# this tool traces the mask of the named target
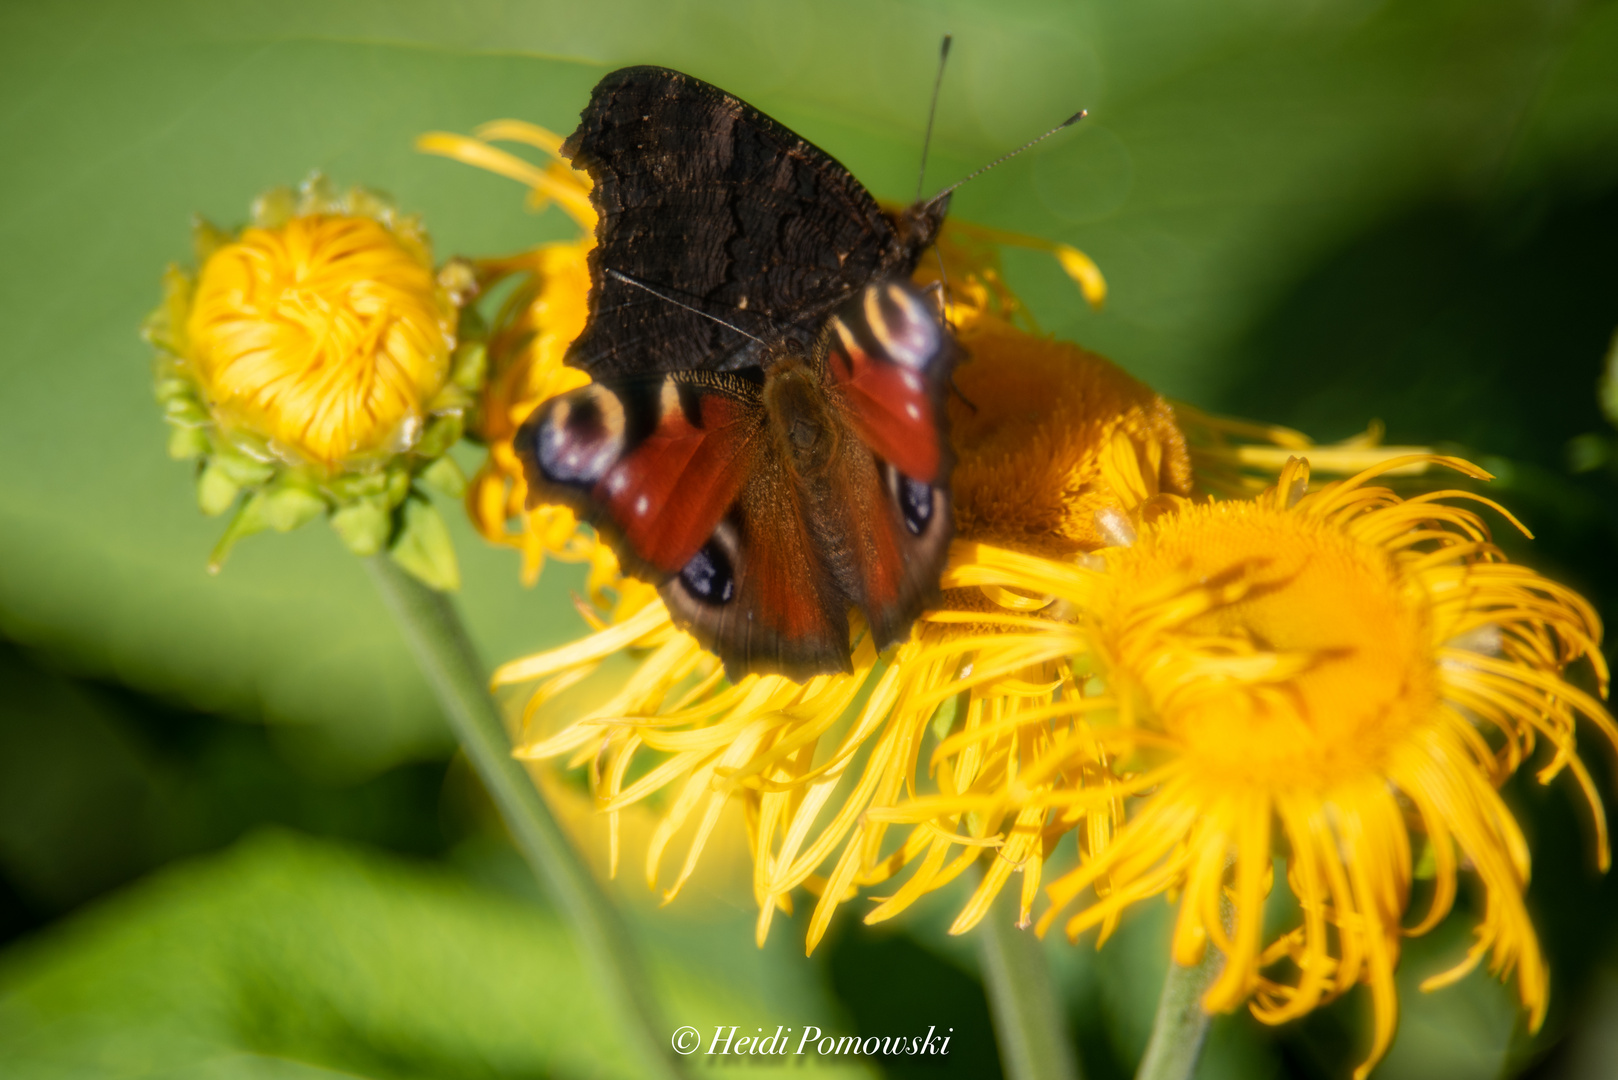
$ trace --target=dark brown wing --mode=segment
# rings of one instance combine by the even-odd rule
[[[766,340],[799,338],[807,349],[827,311],[879,274],[908,273],[920,248],[902,240],[867,191],[832,157],[738,99],[691,76],[657,67],[634,67],[611,73],[597,85],[576,129],[561,151],[593,179],[592,201],[598,212],[597,245],[591,254],[590,323],[568,352],[568,362],[597,378],[662,371],[727,370],[758,365],[754,342],[719,323],[606,274],[610,269]]]

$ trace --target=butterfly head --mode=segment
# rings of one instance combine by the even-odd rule
[[[914,203],[896,216],[894,224],[898,239],[897,250],[902,251],[907,262],[895,268],[897,272],[907,275],[913,270],[922,253],[934,243],[946,217],[951,196],[951,192],[945,192],[934,198]]]

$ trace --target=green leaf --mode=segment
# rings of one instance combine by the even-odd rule
[[[210,418],[201,404],[189,396],[170,396],[164,402],[163,416],[172,424],[187,426],[199,426],[207,423]]]
[[[261,833],[226,853],[163,872],[0,958],[0,1073],[10,1078],[124,1075],[237,1077],[342,1075],[373,1078],[634,1077],[633,1068],[619,1049],[616,1018],[605,1014],[562,924],[533,904],[477,886],[461,874],[285,833]],[[671,1032],[680,1025],[777,1023],[757,988],[726,987],[674,962],[665,950],[661,966]],[[827,1013],[810,998],[790,1010],[811,1023]],[[829,1079],[865,1074],[862,1069],[817,1070]],[[778,1067],[746,1070],[752,1076],[780,1075]]]
[[[453,355],[451,379],[454,384],[470,392],[475,392],[483,386],[487,373],[487,349],[481,340],[471,340],[462,342]],[[467,308],[461,319],[462,335],[471,332],[485,332],[475,309]]]
[[[279,532],[289,532],[323,514],[327,508],[327,502],[311,488],[288,477],[284,477],[265,491],[262,510],[265,525]]]
[[[421,439],[414,449],[415,453],[424,458],[436,458],[444,454],[462,437],[464,426],[462,419],[459,415],[450,415],[436,418],[429,422]]]
[[[395,464],[384,475],[385,484],[384,493],[388,507],[398,507],[410,493],[412,482],[409,472],[402,466]]]
[[[424,498],[410,498],[403,505],[401,527],[389,550],[393,559],[421,581],[440,591],[454,591],[460,587],[460,575],[452,540],[437,509]]]
[[[232,480],[243,487],[265,484],[275,475],[276,465],[270,462],[255,459],[229,446],[224,446],[214,455],[213,464]]]
[[[190,460],[207,454],[211,448],[211,442],[204,430],[196,427],[174,427],[170,433],[168,441],[168,453],[171,458],[177,460]]]
[[[241,490],[240,484],[216,461],[210,461],[198,476],[196,493],[198,505],[204,514],[215,516],[222,514],[234,504]]]
[[[392,532],[392,515],[388,507],[379,499],[365,498],[341,506],[331,515],[330,524],[351,552],[362,557],[374,555],[382,550]]]
[[[239,502],[235,513],[210,553],[207,566],[210,573],[218,573],[236,544],[246,537],[260,532],[269,526],[264,514],[266,497],[263,492],[252,492]]]
[[[453,458],[444,457],[439,459],[422,471],[419,477],[421,483],[428,489],[454,501],[464,497],[467,487],[467,477]]]

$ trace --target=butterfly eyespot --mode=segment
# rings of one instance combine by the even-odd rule
[[[934,486],[905,475],[890,465],[886,467],[889,489],[899,509],[906,528],[913,535],[922,536],[927,530],[937,513],[937,502]]]
[[[679,578],[693,599],[715,606],[726,604],[732,599],[735,589],[735,577],[732,562],[716,535],[708,541],[688,562],[680,571]]]
[[[865,320],[876,342],[887,356],[902,366],[913,371],[926,368],[939,353],[941,346],[940,326],[922,301],[906,288],[892,281],[867,286],[863,303]]]
[[[541,471],[546,478],[558,483],[589,486],[596,483],[621,456],[624,444],[624,409],[615,396],[599,387],[590,386],[557,400],[536,427],[534,451]]]

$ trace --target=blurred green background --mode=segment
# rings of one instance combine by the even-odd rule
[[[939,109],[928,187],[941,186],[1084,106],[1092,119],[958,192],[956,216],[1075,243],[1099,261],[1113,290],[1106,311],[1092,314],[1043,256],[1008,251],[1008,275],[1046,328],[1102,351],[1163,391],[1201,406],[1341,438],[1380,418],[1393,442],[1453,444],[1500,474],[1495,490],[1538,534],[1511,551],[1618,613],[1618,474],[1594,387],[1618,320],[1618,2],[1292,0],[926,3],[893,0],[521,2],[6,2],[0,12],[0,853],[0,1074],[22,1077],[568,1077],[629,1075],[562,930],[507,845],[362,570],[324,527],[246,541],[217,579],[202,568],[221,524],[196,512],[188,469],[168,460],[137,324],[156,301],[163,264],[188,258],[191,213],[235,225],[256,193],[311,171],[384,189],[426,217],[440,254],[505,252],[571,232],[559,214],[525,215],[515,184],[411,149],[416,134],[514,116],[567,132],[598,76],[618,65],[655,61],[731,89],[832,152],[882,198],[911,194],[939,36],[957,38]],[[994,1077],[999,1071],[972,944],[943,936],[955,897],[937,896],[880,933],[845,918],[812,960],[802,959],[802,917],[755,951],[745,882],[722,871],[660,913],[629,868],[619,890],[652,952],[671,1023],[813,1024],[847,1033],[957,1028],[948,1064],[890,1075]],[[1536,847],[1531,903],[1555,976],[1550,1019],[1538,1038],[1524,1032],[1509,991],[1480,973],[1434,996],[1414,988],[1466,949],[1469,909],[1406,951],[1401,1033],[1377,1077],[1618,1076],[1618,884],[1594,872],[1590,829],[1571,790],[1516,781],[1507,793]],[[1144,1044],[1163,968],[1166,904],[1141,911],[1104,950],[1050,944],[1090,1078],[1129,1076]],[[487,548],[458,522],[466,617],[491,663],[561,641],[579,630],[567,600],[580,576],[552,564],[535,590],[518,586],[516,556]],[[1202,1077],[1343,1077],[1363,1053],[1367,1003],[1360,992],[1294,1026],[1266,1030],[1242,1015],[1216,1021]],[[1587,758],[1610,794],[1612,753],[1587,739]]]

